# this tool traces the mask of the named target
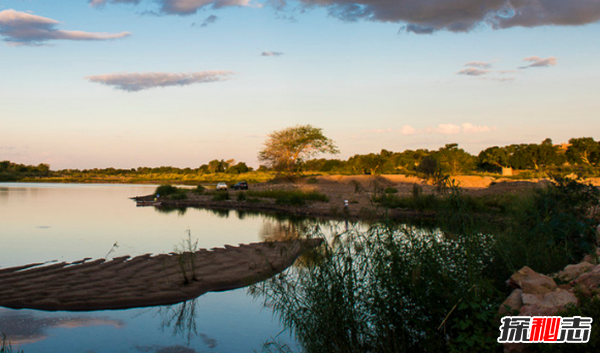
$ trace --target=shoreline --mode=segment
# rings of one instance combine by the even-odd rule
[[[162,196],[157,200],[161,202],[159,209],[196,208],[222,210],[232,210],[281,214],[293,217],[308,217],[325,219],[359,221],[404,220],[415,220],[432,221],[439,217],[440,210],[432,209],[428,203],[433,195],[441,199],[445,197],[438,194],[431,183],[422,179],[396,175],[374,176],[323,176],[277,183],[271,182],[251,184],[248,192],[241,190],[233,190],[221,191],[209,190],[198,193],[191,189],[181,191],[178,197]],[[548,185],[548,180],[495,182],[489,178],[463,176],[458,178],[464,195],[476,199],[491,199],[502,197],[508,193],[511,198]],[[402,207],[388,207],[373,201],[374,196],[388,195],[399,198],[414,198],[416,188],[424,198],[425,205],[420,208]],[[292,205],[276,201],[274,197],[270,198],[263,193],[283,194],[297,191],[306,193],[317,192],[328,201],[307,201],[302,205]],[[503,219],[502,214],[474,211],[472,216],[487,218],[491,220]],[[131,197],[137,201],[154,201],[154,195]]]

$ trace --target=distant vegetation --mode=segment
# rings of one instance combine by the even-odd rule
[[[398,152],[389,151],[384,149],[379,152],[352,156],[348,160],[332,159],[293,159],[294,170],[307,174],[315,173],[338,174],[404,174],[436,179],[449,175],[461,175],[469,174],[514,176],[520,178],[545,177],[551,175],[566,175],[574,173],[582,177],[600,176],[600,143],[589,137],[571,138],[567,144],[555,145],[549,138],[538,144],[516,144],[500,147],[496,146],[487,148],[475,156],[462,149],[456,144],[448,144],[436,150],[421,149]],[[195,168],[160,167],[156,168],[142,167],[127,169],[117,169],[113,168],[80,170],[70,169],[51,171],[48,165],[29,166],[6,161],[0,162],[0,181],[96,182],[125,183],[172,183],[193,184],[222,181],[233,184],[238,181],[263,182],[272,179],[283,170],[291,170],[272,163],[270,167],[262,166],[256,170],[248,167],[246,163],[220,159],[216,159]]]

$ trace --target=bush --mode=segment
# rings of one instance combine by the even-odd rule
[[[245,201],[247,200],[247,196],[245,192],[239,192],[237,195],[237,201]]]
[[[599,204],[600,192],[595,186],[570,179],[556,178],[554,184],[542,189],[536,189],[530,198],[524,199],[511,210],[510,229],[499,238],[506,252],[510,253],[508,262],[513,264],[513,270],[526,265],[538,272],[545,273],[551,273],[564,268],[567,264],[579,262],[584,255],[591,252],[596,242],[595,226],[599,223],[598,214],[593,218],[588,211]]]
[[[181,192],[179,191],[181,190],[176,187],[168,184],[166,185],[162,185],[156,188],[154,195],[166,196],[171,195],[177,193]]]
[[[204,194],[206,190],[206,188],[201,185],[197,185],[197,187],[192,191],[195,193],[200,194]]]
[[[227,192],[217,192],[219,193],[215,193],[212,198],[212,201],[222,201],[229,200],[230,198],[230,194]]]
[[[181,193],[177,193],[169,195],[168,197],[173,200],[180,200],[187,199],[187,194],[183,192],[179,192]]]

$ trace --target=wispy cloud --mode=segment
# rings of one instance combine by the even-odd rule
[[[230,78],[234,73],[230,71],[205,71],[203,72],[180,73],[144,72],[146,73],[119,73],[96,75],[84,77],[89,81],[115,87],[116,89],[133,92],[159,87],[178,86],[184,86],[199,83],[207,83],[211,82],[224,81]]]
[[[206,27],[217,22],[219,18],[215,15],[211,15],[204,19],[204,21],[198,26],[202,27]],[[194,23],[193,22],[192,26],[196,26],[198,24]]]
[[[436,134],[443,135],[472,134],[488,132],[496,130],[496,127],[484,125],[476,125],[467,122],[459,125],[451,123],[444,124],[440,124],[434,127],[429,126],[421,129],[417,129],[409,125],[404,125],[401,129],[397,130],[389,128],[387,129],[382,129],[374,130],[372,131],[379,134],[386,133],[384,134],[393,133],[398,133],[405,136],[416,135]]]
[[[466,68],[456,72],[457,74],[475,77],[477,77],[482,80],[494,81],[501,82],[511,82],[516,79],[513,77],[498,77],[498,75],[503,75],[520,73],[518,70],[496,70],[492,69],[492,63],[488,62],[472,61],[464,64]]]
[[[55,27],[61,22],[52,19],[39,16],[24,12],[21,12],[10,9],[0,12],[0,35],[6,38],[3,40],[13,45],[40,45],[47,41],[56,40],[86,40],[90,41],[97,40],[109,40],[127,37],[132,34],[127,32],[123,32],[115,34],[107,33],[95,33],[80,31],[60,30]]]
[[[405,125],[399,130],[400,134],[405,135],[412,135],[417,134],[417,130],[411,126],[409,125]]]
[[[483,69],[489,69],[493,66],[492,65],[490,62],[485,62],[473,61],[471,62],[465,63],[464,66],[469,67],[473,67]]]
[[[535,56],[534,56],[523,59],[525,61],[530,62],[530,64],[519,68],[521,69],[525,69],[539,67],[546,67],[553,66],[557,65],[557,59],[556,57],[552,57],[546,58],[545,59]]]
[[[283,54],[282,52],[266,51],[265,51],[261,53],[261,56],[270,57],[275,56],[282,56]]]
[[[462,127],[462,132],[465,133],[469,134],[473,133],[488,132],[494,130],[495,128],[488,126],[485,125],[481,126],[477,126],[470,123],[464,123],[460,126]]]
[[[96,7],[101,7],[108,3],[116,4],[121,3],[128,3],[137,5],[141,0],[89,0],[90,5]]]
[[[489,73],[493,71],[480,69],[472,67],[470,68],[463,69],[457,72],[457,74],[472,76],[481,76]]]

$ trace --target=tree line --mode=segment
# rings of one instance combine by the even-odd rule
[[[567,144],[555,145],[550,138],[538,144],[514,144],[501,147],[496,146],[487,148],[474,156],[454,143],[446,145],[436,150],[420,149],[395,152],[383,149],[379,153],[357,154],[345,160],[338,159],[312,158],[318,153],[338,153],[337,149],[331,140],[322,135],[321,130],[310,126],[297,126],[271,134],[259,156],[264,163],[256,170],[262,172],[311,172],[349,174],[416,174],[428,177],[438,174],[449,175],[469,174],[482,172],[497,173],[508,170],[519,170],[521,176],[527,176],[527,172],[566,173],[576,173],[582,177],[600,176],[600,142],[590,137],[572,138]],[[104,177],[126,177],[167,175],[184,176],[219,174],[239,175],[254,171],[244,162],[237,162],[232,159],[214,159],[196,168],[158,167],[142,167],[126,169],[109,168],[51,170],[48,164],[32,166],[5,161],[0,162],[0,181],[15,181],[26,179],[93,176],[100,179]],[[308,143],[311,139],[320,141],[317,145]]]
[[[348,160],[330,159],[311,159],[300,163],[300,168],[305,171],[350,174],[423,174],[427,176],[439,173],[450,175],[467,174],[481,172],[500,173],[515,170],[535,172],[536,171],[563,173],[575,172],[583,176],[598,176],[600,172],[600,141],[595,141],[592,137],[571,138],[568,144],[556,145],[548,138],[538,144],[516,144],[500,147],[496,146],[487,148],[476,155],[472,155],[454,143],[448,144],[436,150],[421,149],[398,152],[394,152],[383,149],[379,153],[359,154],[352,156]]]

